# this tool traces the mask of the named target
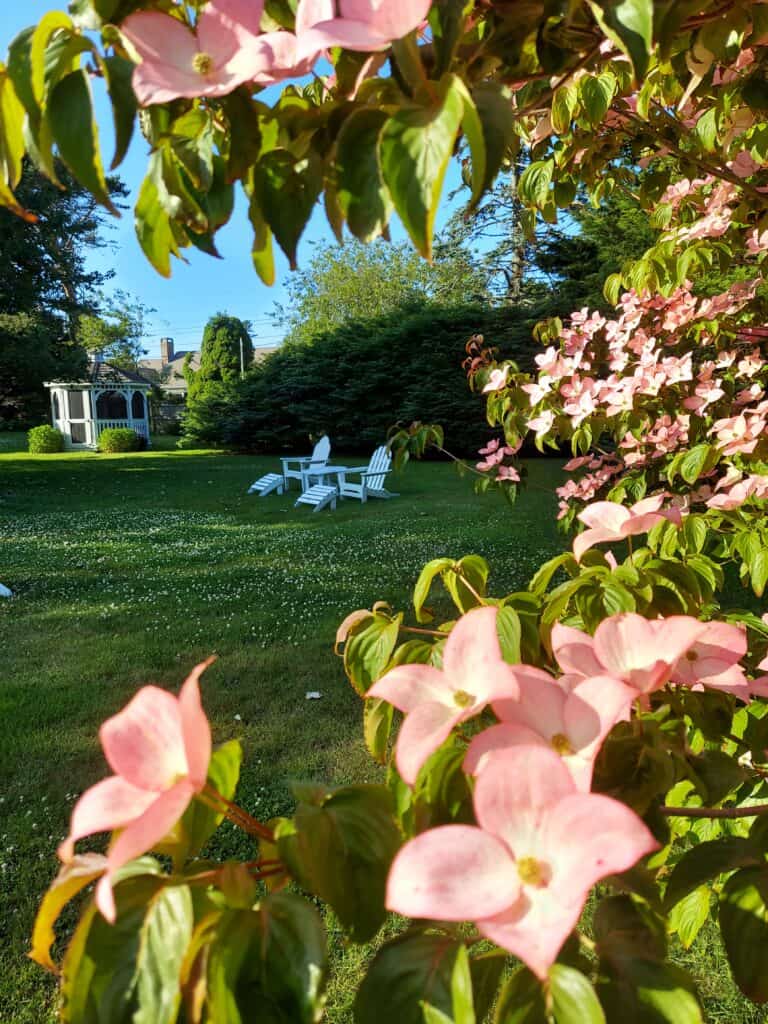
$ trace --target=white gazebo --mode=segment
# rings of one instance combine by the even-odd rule
[[[152,385],[140,375],[116,367],[106,362],[97,361],[90,364],[83,379],[45,382],[45,386],[50,390],[53,426],[64,435],[67,450],[96,449],[101,432],[108,428],[130,428],[150,442],[147,394]]]

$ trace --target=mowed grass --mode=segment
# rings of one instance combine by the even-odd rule
[[[378,780],[381,772],[365,752],[361,736],[361,705],[332,649],[336,626],[349,611],[382,600],[407,611],[415,578],[426,561],[442,555],[484,554],[491,566],[490,592],[500,595],[523,587],[540,563],[564,546],[554,527],[554,488],[561,479],[560,464],[540,459],[529,464],[530,486],[512,509],[498,493],[475,497],[470,482],[445,464],[414,464],[388,482],[401,496],[391,502],[342,502],[335,513],[293,509],[293,497],[250,498],[244,493],[254,478],[277,467],[277,459],[237,457],[215,452],[178,452],[169,440],[149,453],[121,456],[82,454],[33,457],[20,453],[20,439],[0,434],[0,581],[12,587],[17,597],[0,603],[0,1017],[2,1024],[47,1024],[55,1019],[55,982],[25,957],[38,900],[56,870],[55,847],[65,832],[72,804],[81,791],[108,773],[96,737],[101,721],[121,708],[144,682],[154,681],[175,691],[190,667],[214,652],[219,660],[204,676],[203,691],[217,742],[239,736],[246,752],[238,800],[262,820],[291,810],[290,779],[317,779],[333,784]],[[730,1024],[754,1024],[763,1018],[735,994],[714,929],[709,929],[684,959],[701,982],[709,1020]],[[327,1019],[334,1024],[350,1024],[352,992],[371,950],[346,945],[329,914],[334,966]],[[222,857],[250,854],[249,840],[226,823],[214,839],[214,853]],[[305,699],[313,689],[322,692],[321,700]]]
[[[121,708],[144,682],[153,681],[175,690],[193,664],[215,652],[219,661],[204,675],[204,697],[217,741],[240,737],[246,752],[238,799],[263,819],[291,811],[290,778],[311,778],[338,784],[380,777],[361,740],[361,705],[332,649],[336,626],[349,611],[382,599],[406,610],[419,569],[432,557],[480,553],[492,564],[491,588],[500,594],[524,586],[541,560],[563,546],[552,524],[559,464],[549,461],[531,466],[537,486],[512,509],[498,493],[479,498],[449,464],[414,464],[388,482],[402,496],[389,502],[342,502],[335,513],[293,508],[294,496],[248,497],[245,490],[256,477],[278,465],[277,459],[236,457],[214,452],[155,451],[129,456],[78,454],[34,457],[11,451],[15,440],[0,434],[0,580],[16,592],[14,600],[0,602],[0,800],[0,1021],[33,1024],[53,1019],[55,988],[45,973],[24,958],[37,902],[56,869],[55,852],[76,796],[108,772],[96,738],[100,722]],[[332,1021],[345,1019],[345,969],[357,970],[359,954],[351,949],[336,983]],[[248,851],[245,837],[226,824],[216,842],[220,856]],[[322,699],[307,701],[307,691],[321,691]]]

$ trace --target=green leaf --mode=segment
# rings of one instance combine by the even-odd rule
[[[581,106],[585,113],[590,124],[594,126],[602,122],[610,106],[616,87],[616,81],[612,75],[605,73],[598,76],[589,75],[579,81],[579,95]]]
[[[594,989],[590,982],[580,971],[562,964],[555,963],[549,970],[549,991],[551,1002],[551,1010],[556,1024],[605,1024],[605,1017]]]
[[[489,188],[505,161],[516,154],[519,149],[520,138],[516,133],[516,120],[512,100],[512,94],[508,88],[497,83],[483,81],[472,88],[472,97],[482,128],[485,151],[485,171],[482,184],[481,194]]]
[[[679,471],[683,479],[689,484],[693,484],[705,470],[711,456],[712,447],[708,444],[699,444],[688,451],[681,460],[679,467]]]
[[[479,555],[468,555],[463,557],[444,573],[443,577],[446,587],[458,609],[464,614],[481,603],[477,595],[482,598],[485,594],[489,568],[487,562]]]
[[[30,55],[31,86],[36,105],[42,110],[44,106],[46,79],[46,50],[53,34],[65,29],[70,34],[74,29],[74,25],[68,15],[60,11],[50,11],[45,14],[37,25],[31,38]]]
[[[664,964],[640,959],[634,960],[630,959],[623,962],[621,975],[598,984],[598,994],[609,1021],[621,1021],[625,1024],[703,1024],[703,1018],[690,977],[682,970],[670,964]]]
[[[11,80],[4,66],[0,62],[0,203],[22,218],[33,223],[37,217],[22,208],[13,194],[13,190],[20,180],[25,147],[23,126],[24,120],[24,109],[17,97]]]
[[[373,757],[381,764],[385,764],[388,748],[388,743],[392,728],[394,709],[390,703],[381,698],[373,698],[365,701],[364,706],[364,736],[367,748]]]
[[[118,884],[115,889],[117,917],[114,925],[109,925],[99,913],[85,912],[64,960],[62,992],[64,1000],[62,1020],[69,1024],[170,1024],[176,1021],[181,1001],[181,969],[193,931],[192,897],[186,885],[165,885],[163,877],[143,874]]]
[[[355,1024],[380,1024],[383,1020],[395,1024],[424,1024],[423,1002],[450,1016],[452,1009],[452,981],[453,971],[460,945],[453,937],[412,931],[386,943],[376,954],[358,990],[354,1006]]]
[[[428,623],[434,618],[429,610],[424,608],[432,583],[437,576],[443,573],[454,564],[453,559],[443,557],[431,560],[422,569],[414,589],[413,599],[416,618],[419,623]]]
[[[164,277],[170,277],[171,272],[170,263],[170,255],[180,256],[177,238],[172,228],[170,218],[161,201],[162,175],[162,154],[157,150],[150,158],[149,171],[142,184],[135,209],[135,225],[138,240],[143,251],[154,268]]]
[[[327,971],[326,940],[319,914],[306,900],[292,894],[281,893],[268,896],[257,908],[227,911],[222,915],[211,938],[208,954],[207,981],[208,1024],[247,1024],[257,1020],[261,1024],[316,1024],[322,1012]]]
[[[768,868],[764,867],[741,869],[727,881],[720,898],[719,919],[722,938],[734,978],[740,989],[754,1002],[762,1004],[768,1001]]]
[[[665,903],[667,907],[672,907],[704,883],[714,880],[721,874],[759,863],[761,859],[748,839],[735,836],[725,836],[718,839],[700,844],[687,851],[674,868],[668,882],[665,894]]]
[[[253,193],[263,216],[289,261],[291,269],[295,269],[298,243],[310,217],[322,187],[322,179],[318,159],[312,155],[299,161],[285,149],[275,149],[265,154],[254,168],[253,179]]]
[[[556,90],[552,102],[551,115],[553,127],[558,134],[565,134],[569,130],[571,121],[578,104],[578,93],[572,85],[564,85]]]
[[[55,973],[57,969],[51,957],[50,950],[55,940],[54,925],[65,905],[79,892],[103,873],[106,867],[105,857],[94,853],[76,855],[71,862],[63,866],[49,887],[41,903],[35,920],[30,958],[48,970]]]
[[[197,856],[224,819],[224,814],[215,811],[195,798],[190,804],[174,829],[169,842],[159,851],[169,853],[173,856],[176,867],[180,868],[188,860]],[[239,779],[242,759],[242,748],[239,740],[232,740],[217,748],[212,754],[207,779],[208,784],[230,802],[234,797]]]
[[[402,614],[390,619],[387,615],[376,614],[366,627],[348,635],[344,648],[344,667],[348,677],[360,695],[364,695],[381,676],[386,669],[396,645],[402,620]]]
[[[281,822],[276,833],[280,855],[299,884],[330,904],[355,941],[367,941],[377,932],[385,917],[384,894],[389,867],[400,844],[400,834],[394,818],[392,797],[388,790],[381,786],[362,785],[330,790],[317,787],[311,802],[300,802],[292,821]]]
[[[249,218],[254,230],[254,239],[251,252],[254,269],[265,285],[270,286],[274,284],[276,276],[272,238],[272,233],[263,216],[257,202],[252,196],[249,203]]]
[[[120,216],[110,198],[105,179],[99,151],[98,130],[93,109],[90,85],[85,70],[78,70],[66,75],[54,88],[49,99],[48,110],[53,136],[62,158],[78,181],[104,206],[115,215]]]
[[[518,195],[527,204],[541,208],[548,199],[554,172],[554,163],[552,159],[534,161],[527,166],[520,178],[518,184]]]
[[[461,92],[454,77],[449,76],[433,86],[437,97],[427,106],[414,106],[402,108],[385,122],[380,139],[380,159],[383,176],[403,224],[417,249],[424,257],[431,258],[434,223],[444,179],[454,148],[464,110]]]
[[[520,617],[514,609],[506,605],[499,608],[497,614],[497,630],[504,659],[511,664],[518,664],[522,661],[521,651],[522,629]]]
[[[511,977],[503,987],[495,1013],[494,1024],[549,1024],[543,989],[537,978],[526,968],[520,968]]]
[[[111,103],[115,135],[115,152],[109,169],[114,170],[121,164],[128,150],[133,134],[137,110],[137,102],[131,84],[134,65],[129,61],[117,55],[104,57],[102,62]]]
[[[762,597],[768,578],[768,549],[763,548],[756,553],[749,564],[750,576],[751,585],[756,596]]]
[[[474,1005],[472,978],[469,958],[466,947],[462,945],[458,950],[451,976],[452,1015],[454,1024],[476,1024]]]
[[[344,123],[338,137],[335,157],[337,198],[352,234],[362,241],[369,241],[379,236],[386,230],[393,208],[392,200],[383,179],[379,164],[378,151],[379,137],[388,116],[385,112],[375,108],[367,107],[354,112]]]
[[[467,0],[438,0],[432,6],[429,15],[429,19],[436,56],[435,78],[449,71],[457,44],[461,38],[465,22],[465,11],[468,7]]]
[[[461,79],[455,79],[463,102],[462,130],[469,146],[471,163],[472,194],[470,200],[470,207],[474,207],[482,197],[488,180],[487,165],[487,157],[483,127],[479,114],[469,90]]]
[[[675,905],[669,917],[669,926],[671,931],[676,932],[684,948],[688,949],[692,944],[709,916],[710,902],[710,890],[705,884],[695,889]]]
[[[630,58],[635,74],[636,81],[640,82],[646,74],[653,46],[653,23],[654,7],[653,0],[590,0],[589,5],[598,23],[609,39],[613,42]]]

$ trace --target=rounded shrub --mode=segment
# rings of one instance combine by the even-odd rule
[[[48,425],[40,425],[29,430],[27,435],[28,441],[28,452],[35,454],[44,454],[57,453],[62,451],[64,446],[64,437],[61,432]]]
[[[141,441],[139,435],[129,428],[107,428],[99,435],[99,450],[108,453],[114,453],[133,452],[139,450]]]

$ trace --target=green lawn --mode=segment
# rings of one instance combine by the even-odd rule
[[[378,771],[361,745],[360,703],[332,651],[335,628],[347,612],[383,599],[404,608],[421,565],[433,557],[478,552],[492,561],[492,587],[500,592],[523,586],[542,558],[561,546],[551,522],[558,463],[536,462],[532,474],[543,490],[531,491],[513,511],[497,493],[477,499],[469,482],[445,464],[414,464],[389,481],[402,497],[390,502],[342,503],[335,513],[293,509],[292,498],[245,496],[253,479],[276,466],[276,460],[168,450],[113,457],[84,454],[33,457],[11,451],[16,439],[0,433],[0,580],[13,588],[18,597],[0,604],[0,712],[4,726],[0,754],[2,793],[0,876],[0,1021],[37,1024],[51,1018],[54,993],[47,976],[24,957],[36,904],[56,868],[54,852],[76,795],[107,772],[95,737],[100,721],[120,708],[143,682],[154,680],[175,689],[193,664],[214,651],[220,659],[204,676],[204,697],[217,740],[240,736],[247,752],[239,799],[263,819],[290,809],[289,777],[313,777],[335,783],[376,778]],[[218,846],[221,854],[237,852],[240,834],[225,824]],[[323,692],[319,702],[304,699],[309,689]],[[345,1014],[338,1006],[329,1019],[340,1022]]]
[[[19,439],[0,433],[0,577],[18,596],[0,603],[0,801],[0,1021],[6,1024],[43,1024],[54,1019],[55,989],[51,980],[24,956],[37,901],[57,868],[54,852],[77,794],[107,773],[96,739],[99,722],[123,706],[140,685],[151,680],[176,689],[191,665],[214,651],[220,658],[203,679],[204,698],[217,742],[238,735],[247,752],[238,799],[262,819],[290,810],[289,778],[318,778],[335,784],[379,777],[360,740],[360,703],[332,650],[336,625],[347,612],[383,599],[404,609],[420,567],[432,557],[480,553],[491,561],[491,592],[502,593],[524,586],[538,565],[563,545],[554,528],[554,487],[560,476],[559,463],[539,460],[529,464],[531,487],[513,509],[496,493],[479,498],[450,465],[416,464],[389,480],[402,497],[390,502],[342,503],[335,513],[293,509],[292,499],[246,497],[247,486],[277,460],[172,450],[172,441],[144,454],[123,456],[80,454],[32,457],[19,453]],[[708,996],[709,1020],[732,1024],[758,1021],[735,995],[716,945],[693,964]],[[359,971],[368,951],[344,947],[334,932],[336,951],[328,1018],[333,1024],[349,1024],[349,976]],[[241,833],[225,824],[215,842],[218,856],[246,852]],[[304,699],[308,690],[322,691],[319,702]]]

